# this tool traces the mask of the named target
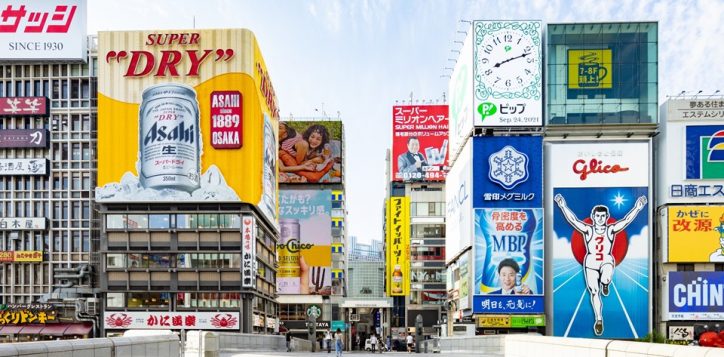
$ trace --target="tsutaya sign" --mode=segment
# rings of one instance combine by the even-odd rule
[[[669,99],[661,106],[661,134],[656,137],[658,144],[658,194],[659,204],[676,203],[724,203],[724,98],[706,99]]]

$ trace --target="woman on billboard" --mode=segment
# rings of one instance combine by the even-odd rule
[[[279,151],[280,171],[280,182],[317,182],[327,174],[333,167],[335,160],[331,160],[331,151],[329,143],[329,133],[326,127],[316,124],[309,126],[302,136],[284,122],[280,122],[279,131],[279,141],[280,147]],[[299,176],[294,178],[293,174]]]

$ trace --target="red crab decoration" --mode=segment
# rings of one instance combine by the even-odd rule
[[[228,314],[218,314],[211,318],[211,323],[214,327],[221,328],[230,328],[236,326],[238,319],[227,313]]]
[[[132,322],[132,318],[127,315],[128,314],[118,313],[119,314],[114,313],[106,317],[105,321],[108,326],[112,328],[123,328],[129,326]]]

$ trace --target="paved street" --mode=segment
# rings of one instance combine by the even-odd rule
[[[277,352],[239,352],[235,353],[222,353],[221,357],[232,357],[281,356],[289,357],[294,356],[334,356],[334,352],[328,354],[319,352],[315,353],[307,352],[295,352],[291,353]],[[423,353],[419,354],[410,354],[402,352],[391,352],[389,353],[383,353],[382,355],[403,357],[406,356],[411,356],[419,357],[423,356],[434,357],[440,357],[444,354]],[[503,357],[503,354],[487,354],[483,352],[479,353],[455,353],[455,357]],[[369,356],[369,357],[381,355],[379,353],[374,354],[366,352],[361,352],[355,351],[353,352],[345,352],[342,356],[351,356],[358,357]]]

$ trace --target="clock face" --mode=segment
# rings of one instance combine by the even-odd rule
[[[535,81],[536,77],[539,73],[539,49],[530,36],[518,30],[508,29],[502,29],[486,35],[478,47],[477,60],[477,74],[481,76],[482,82],[494,92],[517,92],[521,91]]]

